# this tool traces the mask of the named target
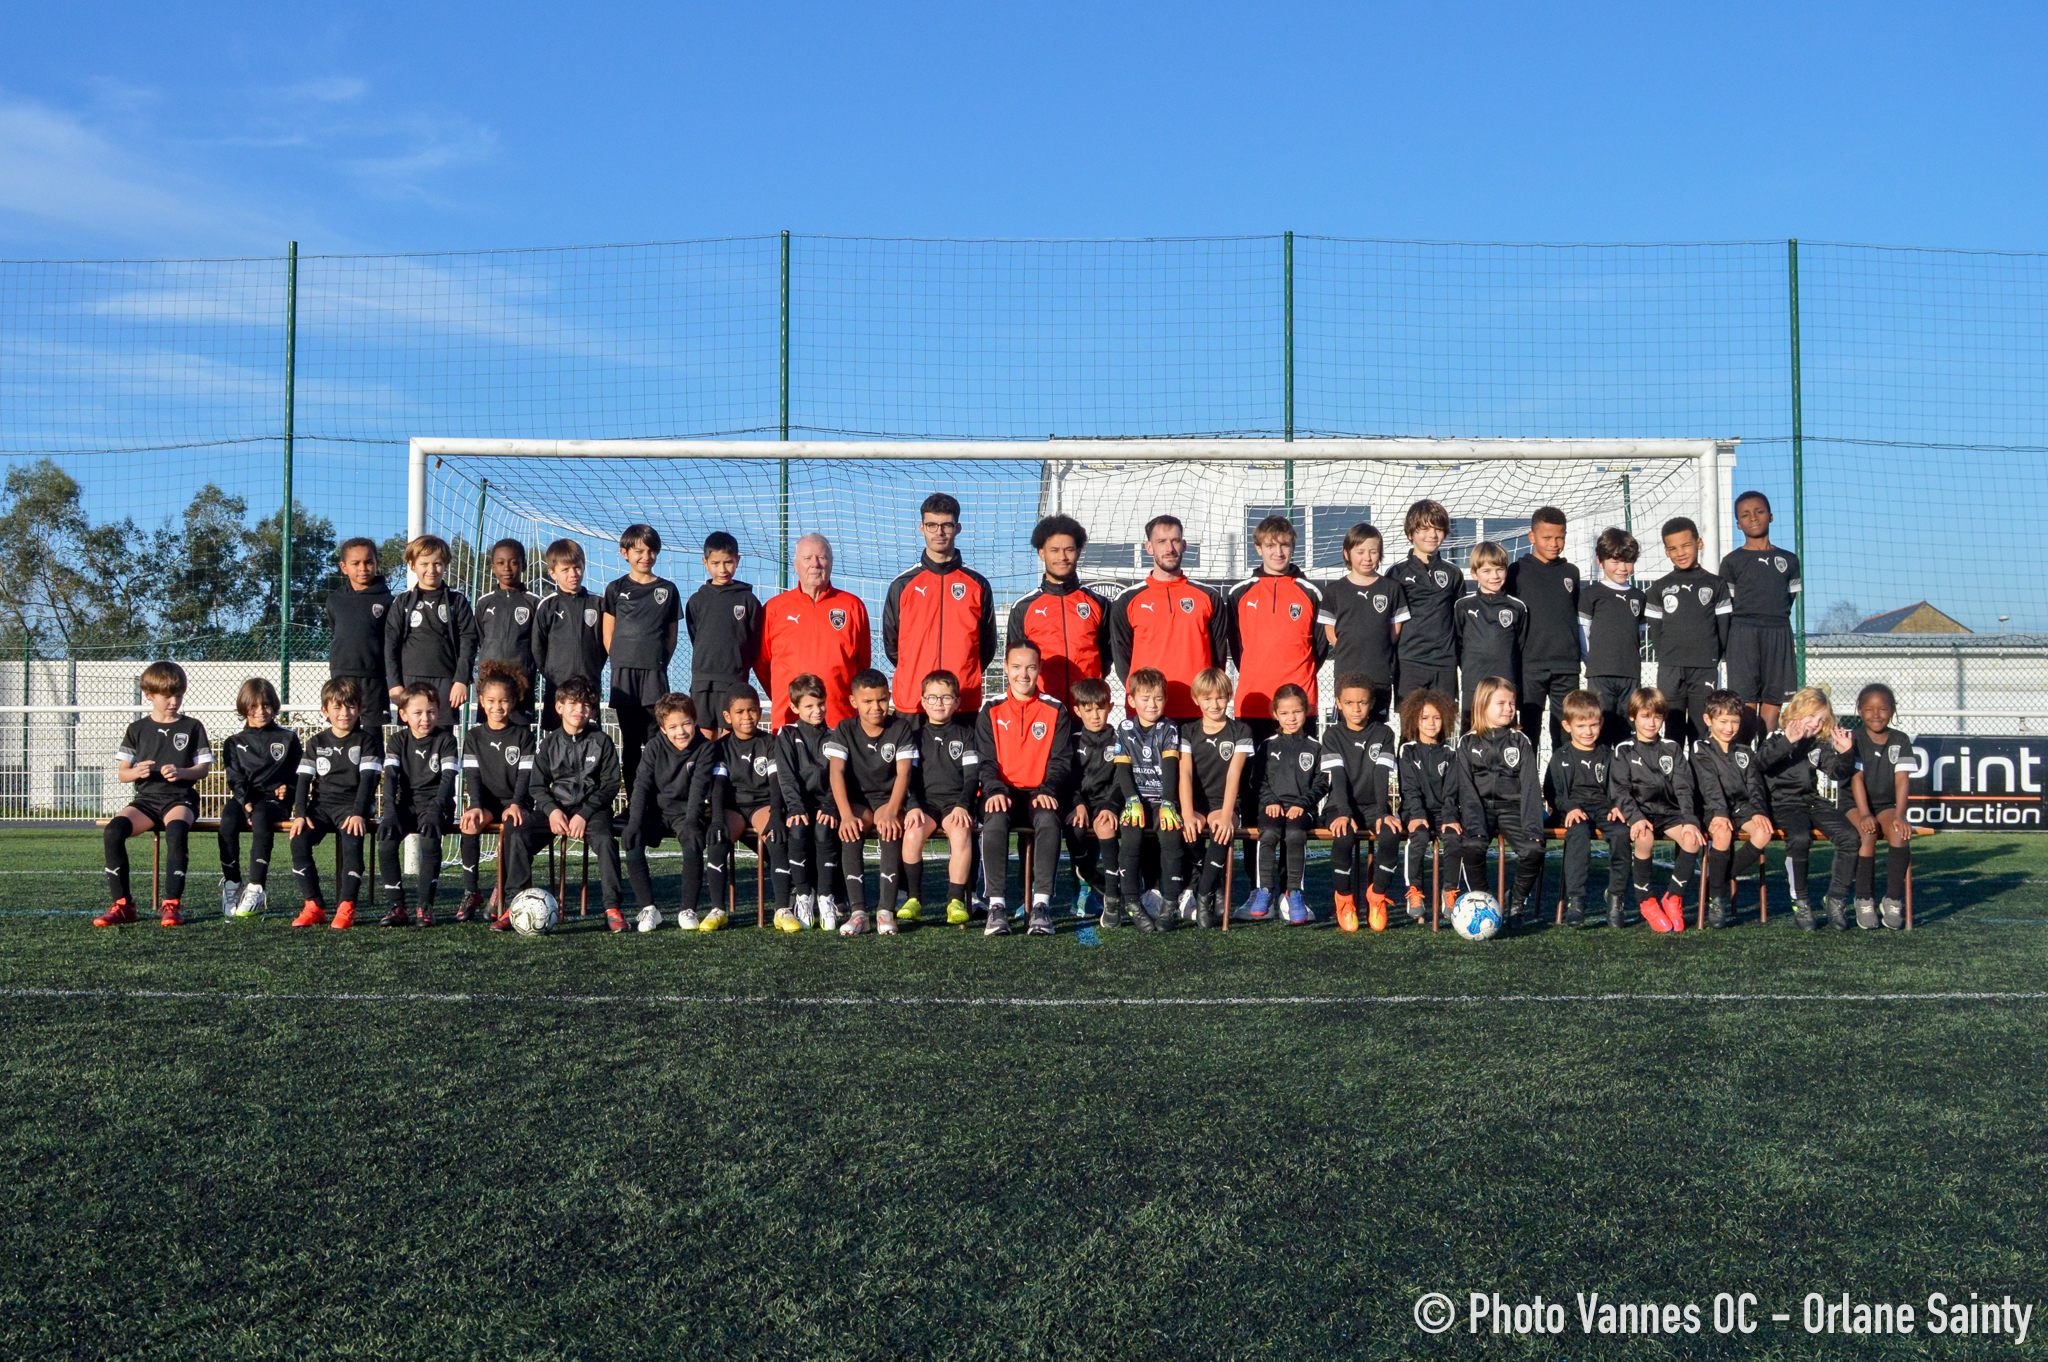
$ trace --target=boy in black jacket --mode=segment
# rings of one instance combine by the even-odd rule
[[[541,599],[534,621],[533,646],[538,677],[546,682],[546,696],[536,691],[532,697],[546,731],[560,727],[560,717],[552,702],[561,687],[573,679],[583,679],[596,687],[607,662],[601,600],[584,589],[585,555],[578,542],[565,538],[552,542],[546,552],[549,576],[557,590]]]
[[[1770,841],[1772,830],[1761,766],[1754,751],[1739,739],[1744,717],[1744,704],[1737,693],[1723,689],[1710,693],[1705,708],[1709,737],[1691,748],[1693,775],[1712,848],[1708,860],[1708,925],[1720,929],[1733,925],[1732,900],[1733,882],[1759,863]],[[1732,845],[1739,836],[1742,846]]]
[[[826,705],[824,682],[815,674],[804,672],[791,680],[788,693],[796,718],[776,734],[776,766],[788,846],[787,853],[794,904],[793,924],[778,913],[778,929],[798,932],[816,925],[829,932],[838,930],[838,908],[833,886],[838,874],[839,860],[836,809],[831,790],[829,762],[824,754]]]
[[[1071,683],[1074,791],[1073,806],[1065,820],[1065,841],[1076,878],[1075,915],[1089,916],[1088,897],[1092,894],[1101,905],[1100,915],[1106,925],[1117,925],[1125,916],[1120,879],[1113,883],[1120,831],[1119,816],[1128,796],[1120,791],[1117,730],[1109,721],[1111,696],[1107,683],[1095,678],[1078,678]]]
[[[539,598],[528,590],[523,580],[527,565],[525,548],[517,539],[505,538],[492,545],[489,568],[498,587],[479,597],[474,606],[479,638],[478,663],[496,661],[508,663],[516,670],[523,687],[522,695],[532,695],[538,673],[533,642]],[[523,705],[512,717],[515,724],[524,728],[533,722]]]
[[[553,835],[583,841],[598,861],[608,930],[623,933],[627,926],[620,904],[621,879],[618,847],[613,828],[614,809],[621,786],[618,748],[599,725],[599,694],[595,684],[577,678],[563,686],[553,700],[562,725],[539,738],[528,788],[537,817],[525,835],[506,839],[511,847],[507,864],[507,895],[513,895],[530,884],[533,852]]]
[[[764,857],[778,918],[791,904],[786,832],[780,806],[775,739],[763,724],[760,698],[749,683],[741,682],[725,694],[725,712],[717,723],[725,735],[716,741],[713,762],[710,825],[723,829],[725,834],[707,844],[707,866],[722,884],[731,876],[733,849],[751,833],[758,853]]]
[[[1657,687],[1665,696],[1671,711],[1666,720],[1672,737],[1683,742],[1701,742],[1705,735],[1705,702],[1717,685],[1718,668],[1728,640],[1733,604],[1724,580],[1699,565],[1705,547],[1691,518],[1677,517],[1662,526],[1664,548],[1674,569],[1647,589],[1645,613],[1658,662]]]
[[[873,832],[879,844],[877,905],[873,927],[881,935],[896,935],[895,907],[901,878],[905,813],[915,806],[911,781],[919,750],[910,720],[891,714],[889,680],[877,670],[865,669],[853,678],[849,694],[856,713],[839,724],[823,744],[838,821],[842,867],[848,913],[839,934],[854,937],[868,932],[871,918],[865,907],[865,840]]]
[[[1704,842],[1696,814],[1691,768],[1679,743],[1664,735],[1669,705],[1661,691],[1645,686],[1632,693],[1627,708],[1634,735],[1614,747],[1610,767],[1610,791],[1628,831],[1632,849],[1632,884],[1644,919],[1655,932],[1683,932],[1690,888]],[[1651,885],[1653,845],[1660,836],[1672,841],[1676,848],[1671,877],[1664,896],[1653,895]],[[1610,926],[1622,925],[1610,917]]]
[[[703,562],[708,579],[690,598],[683,617],[692,646],[690,694],[709,737],[718,725],[732,697],[757,668],[763,629],[763,606],[750,584],[735,577],[740,558],[736,537],[726,531],[713,531],[704,541]]]
[[[979,750],[973,725],[958,721],[959,679],[952,671],[940,669],[924,677],[920,696],[924,714],[917,727],[918,758],[915,764],[916,807],[906,813],[903,846],[905,890],[909,896],[900,915],[905,922],[920,920],[924,846],[941,829],[948,838],[946,921],[953,926],[964,925],[970,918],[968,899],[975,852],[975,810],[979,805]]]
[[[1641,686],[1641,645],[1646,626],[1646,595],[1632,581],[1641,549],[1632,533],[1611,526],[1601,532],[1596,544],[1600,578],[1582,588],[1579,597],[1579,623],[1585,655],[1586,688],[1598,698],[1604,718],[1601,741],[1611,746],[1627,738],[1631,732],[1627,711],[1629,697]]]
[[[327,921],[313,848],[331,832],[338,837],[343,865],[332,929],[343,930],[353,926],[355,902],[363,874],[363,843],[368,831],[384,756],[382,727],[362,722],[364,696],[357,682],[348,677],[330,678],[321,689],[321,708],[329,726],[306,741],[297,774],[290,842],[294,869],[305,902],[292,927],[313,927]]]
[[[239,690],[236,706],[246,725],[223,741],[217,764],[227,778],[229,793],[220,813],[218,836],[225,916],[240,918],[256,917],[263,912],[267,897],[267,871],[276,831],[288,827],[290,788],[301,759],[301,744],[296,734],[274,723],[281,706],[276,689],[264,678],[250,678]],[[245,823],[251,829],[251,874],[246,886],[240,881],[240,834]]]
[[[1402,829],[1393,812],[1390,786],[1398,763],[1393,730],[1371,718],[1377,699],[1377,686],[1366,673],[1346,673],[1336,678],[1339,722],[1323,731],[1321,766],[1329,781],[1329,793],[1322,812],[1333,837],[1331,874],[1337,921],[1346,933],[1358,930],[1357,889],[1363,878],[1362,843],[1369,854],[1378,840],[1372,879],[1365,889],[1370,929],[1382,932],[1388,925],[1394,864]],[[1410,916],[1420,918],[1420,905],[1411,905]]]
[[[1599,831],[1609,842],[1607,913],[1609,926],[1619,926],[1625,912],[1628,857],[1623,848],[1627,830],[1609,790],[1612,752],[1599,738],[1603,718],[1599,699],[1591,691],[1574,690],[1564,698],[1562,710],[1569,741],[1554,751],[1546,771],[1545,794],[1552,819],[1564,826],[1565,924],[1580,927],[1585,921],[1585,898],[1594,832]]]
[[[1324,755],[1317,740],[1306,731],[1308,693],[1300,686],[1289,682],[1275,689],[1271,707],[1280,731],[1266,740],[1261,752],[1257,865],[1258,890],[1284,900],[1283,916],[1292,925],[1306,925],[1314,920],[1302,896],[1307,841],[1318,810],[1330,788],[1330,777],[1323,767]],[[1279,861],[1284,840],[1285,860]]]
[[[330,678],[347,678],[356,681],[367,703],[374,706],[379,727],[388,711],[388,691],[385,637],[393,597],[378,561],[378,547],[371,538],[357,537],[344,541],[337,552],[344,584],[328,594],[323,608],[330,632],[328,659]]]
[[[468,599],[444,581],[452,554],[444,539],[426,534],[407,544],[406,558],[418,584],[395,597],[388,615],[385,637],[386,681],[391,702],[396,706],[406,688],[416,682],[427,686],[438,696],[434,726],[452,729],[458,709],[466,702],[478,644],[475,619]]]
[[[384,885],[392,906],[379,925],[392,928],[410,925],[400,846],[407,835],[418,834],[420,841],[421,904],[415,920],[420,927],[435,926],[434,906],[442,860],[442,831],[453,824],[454,787],[460,761],[454,734],[436,723],[440,694],[432,683],[417,680],[404,687],[397,706],[404,728],[384,757],[384,812],[379,824],[379,843]]]
[[[657,701],[652,712],[657,730],[642,753],[628,807],[624,844],[624,861],[639,907],[635,926],[641,933],[656,931],[661,921],[647,861],[647,850],[674,836],[682,854],[678,925],[681,930],[718,930],[728,922],[725,861],[714,862],[710,878],[711,908],[701,919],[697,907],[706,869],[706,843],[725,840],[722,821],[705,817],[718,767],[717,745],[702,736],[695,707],[688,697],[672,693]]]

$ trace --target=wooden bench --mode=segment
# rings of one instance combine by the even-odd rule
[[[374,905],[376,885],[375,875],[376,851],[375,824],[371,821],[372,832],[364,838],[365,868],[363,874],[363,907]],[[150,834],[152,838],[152,868],[151,913],[159,912],[161,907],[162,829],[153,829]],[[200,817],[189,821],[189,835],[203,833],[219,833],[220,819]],[[334,848],[334,875],[338,891],[342,874],[341,846],[337,835]],[[95,826],[105,828],[116,820],[109,818],[95,819]],[[284,829],[279,829],[278,836],[289,845],[289,837]]]

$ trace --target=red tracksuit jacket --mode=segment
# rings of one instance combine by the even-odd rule
[[[1117,673],[1127,684],[1131,672],[1144,667],[1157,667],[1167,677],[1166,716],[1178,720],[1197,718],[1201,712],[1190,691],[1193,677],[1208,666],[1224,666],[1228,655],[1225,601],[1212,589],[1184,577],[1163,581],[1151,576],[1119,595],[1111,610],[1111,645]]]
[[[1043,792],[1065,800],[1071,759],[1071,740],[1065,708],[1041,694],[1022,701],[1008,693],[981,713],[976,723],[983,797],[1001,793],[1024,802]]]
[[[1232,587],[1229,596],[1230,651],[1238,672],[1234,703],[1237,718],[1271,718],[1273,693],[1284,684],[1300,685],[1307,692],[1309,718],[1318,716],[1318,669],[1329,653],[1327,635],[1321,626],[1334,623],[1315,584],[1303,577],[1298,566],[1290,563],[1282,574],[1267,574],[1262,565],[1253,575]]]
[[[868,614],[859,597],[829,585],[815,602],[799,587],[774,596],[764,607],[763,635],[757,673],[769,698],[776,729],[795,720],[795,712],[788,699],[788,685],[795,676],[808,672],[819,675],[826,688],[826,728],[831,728],[854,714],[849,700],[852,676],[871,665],[871,640]]]
[[[1028,641],[1038,646],[1041,656],[1040,684],[1043,692],[1069,706],[1073,681],[1084,678],[1102,679],[1109,656],[1110,602],[1075,579],[1063,582],[1046,579],[1039,588],[1018,601],[1010,613],[1006,638],[1010,644]]]
[[[981,707],[983,674],[996,649],[997,637],[993,591],[986,578],[966,567],[960,556],[942,565],[921,554],[918,564],[892,581],[886,595],[883,617],[883,651],[895,668],[892,699],[898,712],[912,715],[920,709],[923,678],[934,670],[951,670],[960,680],[960,712],[971,715]]]

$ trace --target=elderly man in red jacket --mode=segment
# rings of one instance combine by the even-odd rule
[[[764,627],[757,673],[769,698],[777,729],[796,717],[788,696],[789,683],[798,675],[811,672],[823,679],[826,695],[826,726],[831,727],[854,715],[849,691],[854,675],[872,665],[869,617],[861,598],[832,586],[833,550],[828,539],[813,532],[798,540],[793,557],[797,586],[774,597],[764,606]]]

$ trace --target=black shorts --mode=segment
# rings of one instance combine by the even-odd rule
[[[637,707],[650,710],[668,691],[668,681],[665,671],[629,668],[612,668],[609,704],[615,711],[625,707]]]
[[[1656,834],[1661,836],[1670,828],[1676,826],[1688,826],[1701,830],[1700,820],[1689,813],[1682,813],[1673,806],[1660,807],[1644,807],[1639,810],[1651,824]]]
[[[1458,696],[1458,671],[1455,663],[1432,664],[1403,660],[1398,665],[1398,693],[1402,699],[1418,690],[1434,690],[1453,696]]]
[[[1763,624],[1738,618],[1732,621],[1725,656],[1727,687],[1750,704],[1783,705],[1798,687],[1793,633],[1788,625]]]
[[[693,681],[690,692],[691,699],[696,708],[698,724],[702,728],[716,730],[724,727],[723,716],[731,696],[748,683],[741,681]]]
[[[165,826],[171,812],[180,808],[190,809],[195,819],[198,813],[198,803],[195,791],[190,787],[156,785],[143,789],[139,789],[124,807],[133,808],[142,812],[150,818],[153,828],[160,830]]]

